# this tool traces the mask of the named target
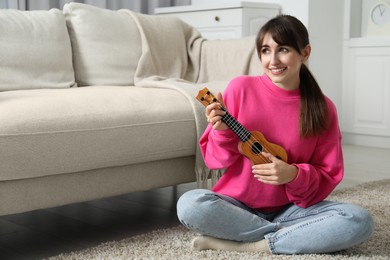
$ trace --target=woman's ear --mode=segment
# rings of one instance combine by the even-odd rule
[[[311,51],[311,45],[309,44],[307,45],[306,45],[302,52],[302,63],[304,63],[309,59]]]

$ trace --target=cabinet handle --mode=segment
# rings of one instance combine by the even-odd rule
[[[215,21],[219,22],[220,20],[219,16],[215,16],[214,19]]]

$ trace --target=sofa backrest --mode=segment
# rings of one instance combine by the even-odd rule
[[[54,88],[68,88],[75,85],[74,73],[72,63],[72,52],[68,33],[64,17],[61,11],[57,9],[53,9],[48,11],[23,11],[0,9],[0,91],[31,89]]]
[[[71,41],[73,52],[73,61],[76,80],[79,86],[96,85],[109,85],[126,86],[133,85],[134,81],[134,75],[141,53],[141,43],[140,34],[133,20],[129,14],[123,11],[114,11],[83,4],[73,2],[65,5],[63,9]]]
[[[143,15],[126,10],[115,11],[84,4],[72,2],[65,5],[62,12],[57,9],[46,11],[34,11],[0,10],[0,91],[21,89],[66,88],[77,86],[112,85],[119,86],[133,86],[136,80],[152,76],[181,78],[198,83],[219,80],[228,80],[240,74],[261,74],[261,69],[254,46],[254,39],[250,38],[224,41],[208,41],[202,38],[198,31],[174,17]]]

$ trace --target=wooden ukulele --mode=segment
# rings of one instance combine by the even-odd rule
[[[225,107],[220,108],[227,113],[222,117],[222,122],[224,122],[239,138],[241,140],[238,146],[239,152],[245,156],[250,160],[253,165],[259,164],[270,163],[271,161],[260,152],[267,152],[284,161],[287,162],[288,158],[286,151],[281,146],[268,142],[265,138],[263,134],[257,131],[250,132],[243,126],[231,115],[228,112]],[[220,103],[210,91],[206,87],[205,89],[200,90],[196,98],[198,100],[205,106],[207,106],[213,103]]]

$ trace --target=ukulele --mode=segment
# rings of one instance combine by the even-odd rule
[[[265,152],[269,153],[273,155],[277,158],[286,162],[287,162],[288,158],[286,151],[279,145],[268,142],[262,133],[255,131],[250,132],[243,126],[231,115],[228,112],[224,107],[219,108],[226,113],[222,118],[222,122],[223,122],[239,137],[240,141],[238,145],[239,152],[245,156],[251,161],[252,165],[268,163],[272,161],[266,157],[260,152]],[[210,91],[206,87],[205,89],[200,90],[196,98],[199,101],[205,106],[207,106],[213,103],[220,103]]]

